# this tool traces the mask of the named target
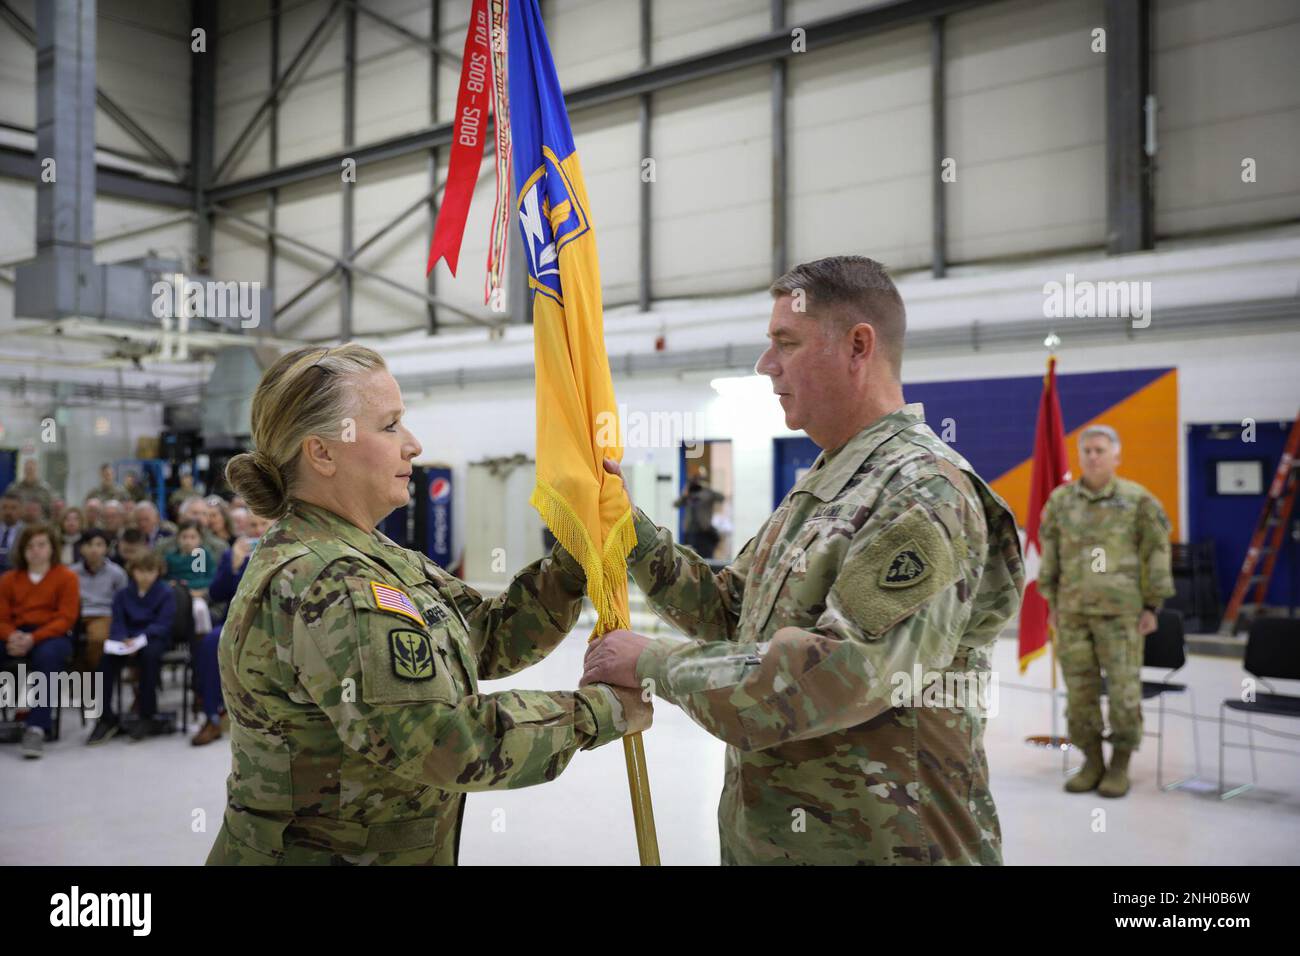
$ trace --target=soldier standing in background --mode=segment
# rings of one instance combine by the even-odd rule
[[[584,680],[651,689],[729,745],[719,815],[722,861],[729,864],[1001,864],[1001,836],[983,744],[985,709],[975,693],[936,702],[915,685],[900,698],[908,680],[960,677],[968,689],[989,677],[992,641],[1018,608],[1025,578],[1013,514],[963,460],[925,425],[921,405],[904,405],[900,378],[905,322],[903,301],[881,265],[867,258],[844,256],[799,265],[774,283],[768,346],[755,370],[770,377],[791,429],[803,429],[824,451],[731,565],[718,573],[636,510],[637,544],[627,563],[653,610],[693,640],[653,639],[623,629],[590,646]]]
[[[103,501],[109,500],[124,501],[130,500],[126,489],[114,481],[113,469],[110,463],[104,462],[100,468],[100,484],[87,493],[86,499],[97,498]]]
[[[1083,429],[1079,441],[1082,478],[1056,488],[1044,506],[1040,531],[1042,556],[1037,586],[1051,609],[1066,690],[1070,741],[1086,755],[1084,767],[1064,785],[1068,792],[1098,791],[1104,797],[1121,797],[1129,791],[1128,763],[1142,739],[1141,673],[1146,636],[1157,629],[1157,615],[1163,600],[1173,594],[1169,521],[1159,501],[1144,486],[1116,476],[1121,439],[1114,428],[1098,425]],[[1100,699],[1103,670],[1107,684],[1112,759],[1108,768],[1103,761]]]
[[[5,491],[5,495],[16,495],[23,504],[30,501],[38,502],[41,510],[41,521],[50,520],[53,494],[49,485],[39,478],[36,458],[27,458],[22,465],[22,477],[13,481]]]

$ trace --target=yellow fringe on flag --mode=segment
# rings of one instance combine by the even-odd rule
[[[623,601],[619,602],[619,583],[626,583],[626,558],[637,545],[633,515],[630,508],[612,525],[603,553],[599,551],[587,528],[556,490],[539,476],[529,502],[538,512],[557,540],[583,568],[587,583],[587,593],[597,611],[597,623],[589,640],[593,640],[611,630],[629,627],[631,618],[626,605],[626,587],[622,589]]]

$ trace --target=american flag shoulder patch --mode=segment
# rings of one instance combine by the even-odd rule
[[[370,584],[377,608],[406,616],[418,622],[423,626],[425,622],[420,612],[405,592],[397,588],[371,580]]]

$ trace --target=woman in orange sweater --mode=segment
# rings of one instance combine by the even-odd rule
[[[61,563],[58,531],[42,524],[26,525],[10,555],[12,569],[0,576],[0,662],[22,661],[28,675],[37,672],[45,673],[47,690],[54,686],[50,675],[65,668],[73,651],[72,632],[79,610],[79,582],[74,572]],[[34,758],[42,756],[44,739],[51,729],[50,707],[32,707],[25,724],[22,746],[23,757]]]

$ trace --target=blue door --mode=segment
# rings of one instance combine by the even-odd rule
[[[802,474],[815,462],[821,450],[808,436],[774,438],[774,460],[773,509],[777,507]]]
[[[1187,426],[1189,540],[1196,542],[1213,539],[1221,603],[1226,607],[1264,503],[1265,495],[1281,456],[1292,422],[1257,422],[1254,442],[1244,442],[1241,422],[1218,425],[1200,424]],[[1282,547],[1265,600],[1268,605],[1289,606],[1296,598],[1296,543],[1290,538],[1289,529],[1282,539]],[[1253,476],[1257,462],[1263,490],[1256,494],[1234,494],[1219,462],[1242,462],[1233,475]],[[1225,487],[1220,487],[1221,477],[1225,478]],[[1293,512],[1292,523],[1300,516]]]
[[[0,449],[0,493],[3,493],[18,476],[18,451],[14,449]]]

